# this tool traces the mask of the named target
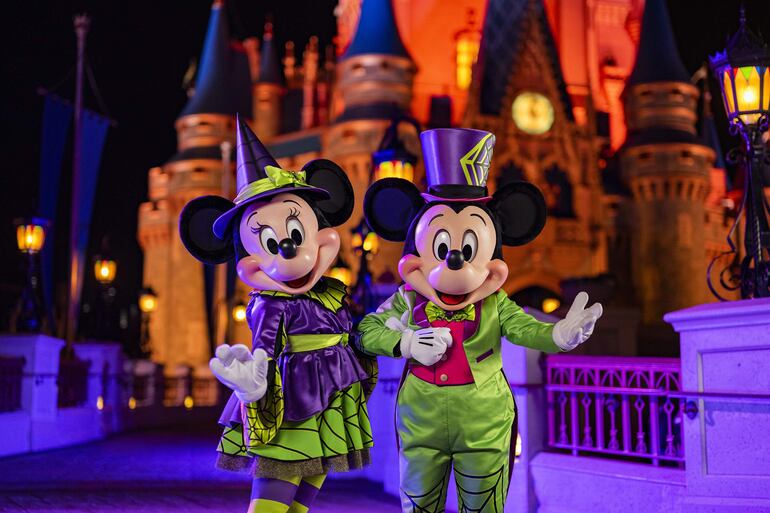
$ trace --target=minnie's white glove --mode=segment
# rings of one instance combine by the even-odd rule
[[[585,308],[589,298],[587,292],[579,292],[576,297],[565,318],[557,322],[554,327],[553,334],[553,340],[556,345],[564,351],[570,351],[587,340],[593,332],[596,321],[602,316],[603,310],[601,303],[596,303],[586,309]]]
[[[390,329],[401,332],[400,348],[401,354],[404,358],[413,359],[426,366],[431,366],[438,362],[452,343],[451,329],[445,327],[437,328],[423,328],[415,331],[406,326],[408,312],[399,320],[394,317],[387,320],[385,324]]]
[[[215,358],[211,359],[209,364],[210,368],[219,381],[234,391],[239,400],[245,403],[251,403],[259,400],[266,394],[267,386],[268,356],[264,350],[258,348],[252,353],[245,345],[239,344],[231,346],[224,344],[217,348]]]

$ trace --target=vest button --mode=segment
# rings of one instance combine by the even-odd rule
[[[439,378],[441,380],[439,381],[445,382],[449,379],[448,378],[447,374],[441,374]]]

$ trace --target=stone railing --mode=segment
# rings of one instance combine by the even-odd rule
[[[21,402],[22,380],[25,358],[21,357],[12,358],[4,357],[0,357],[0,412],[10,412],[20,410],[22,406]]]
[[[681,390],[680,361],[675,358],[660,358],[559,355],[549,355],[546,359],[545,389],[547,393],[548,447],[552,449],[569,450],[575,455],[582,453],[596,453],[647,462],[657,465],[663,462],[683,465],[682,418],[684,399],[671,397]]]
[[[218,413],[221,388],[206,365],[194,368],[178,367],[171,369],[147,360],[125,361],[118,343],[99,341],[86,341],[73,344],[71,356],[60,360],[65,341],[44,335],[34,334],[0,335],[0,436],[4,437],[0,449],[0,456],[56,448],[102,438],[117,431],[169,425],[192,419],[209,419]]]
[[[61,359],[59,366],[59,370],[57,380],[58,391],[57,404],[59,408],[64,408],[80,406],[86,403],[88,399],[89,377],[89,370],[91,366],[91,362],[82,360],[75,358],[70,359]]]

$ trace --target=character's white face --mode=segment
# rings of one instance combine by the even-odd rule
[[[300,196],[288,192],[275,196],[266,202],[257,202],[245,208],[239,227],[241,243],[249,254],[238,262],[237,271],[241,280],[258,290],[273,290],[296,294],[310,290],[333,263],[339,250],[340,242],[337,232],[332,228],[319,229],[317,217],[310,205]]]
[[[399,263],[399,273],[406,283],[440,307],[448,311],[459,310],[496,292],[506,280],[508,273],[507,266],[499,259],[493,258],[497,241],[495,225],[486,211],[476,206],[468,206],[457,212],[447,205],[441,204],[431,207],[422,214],[415,229],[415,245],[418,255],[405,255]]]

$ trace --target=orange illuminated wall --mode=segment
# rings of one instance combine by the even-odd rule
[[[543,0],[560,57],[562,69],[578,122],[586,122],[588,97],[591,93],[595,108],[610,113],[611,144],[615,149],[625,140],[625,123],[620,96],[626,78],[634,65],[643,0]],[[422,122],[427,121],[430,97],[434,95],[450,95],[453,99],[454,122],[459,122],[465,109],[467,92],[456,85],[456,43],[458,34],[468,28],[469,11],[473,10],[476,28],[481,32],[487,0],[392,0],[401,37],[419,68],[414,82],[413,114]],[[355,30],[360,0],[340,0],[338,7],[338,46],[343,50]]]

